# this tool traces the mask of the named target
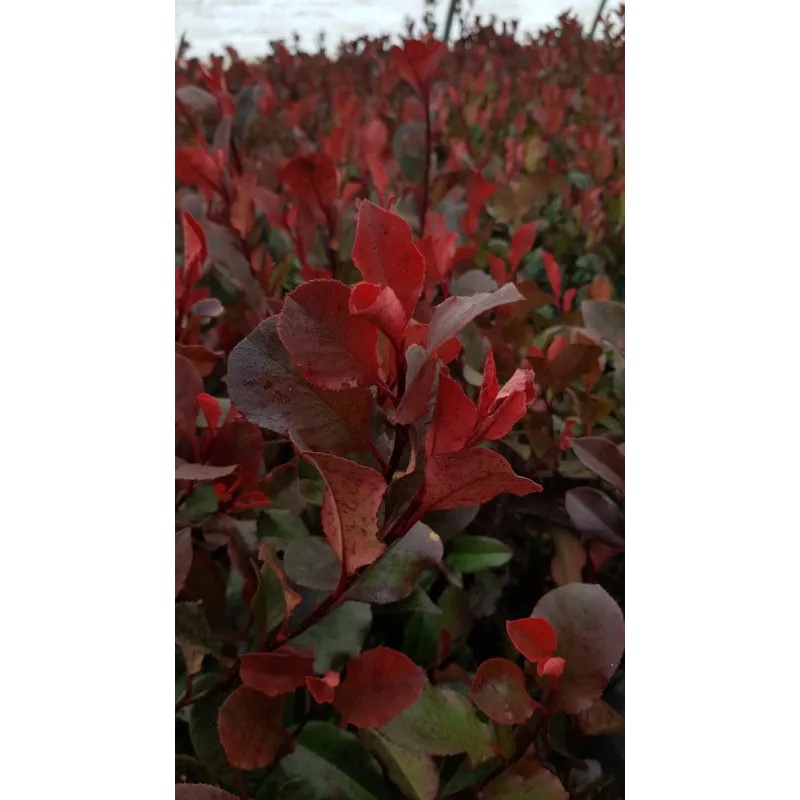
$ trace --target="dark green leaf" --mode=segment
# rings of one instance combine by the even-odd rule
[[[274,538],[290,542],[298,540],[307,539],[310,534],[298,512],[287,509],[270,509],[259,516],[258,529],[258,535],[259,539],[268,538]]]
[[[333,549],[327,541],[321,537],[310,537],[305,539],[294,541],[287,548],[284,557],[284,568],[289,579],[301,586],[321,591],[329,592],[336,588],[341,575],[341,564],[338,557]]]
[[[259,584],[252,601],[252,607],[257,635],[266,629],[269,633],[282,623],[286,614],[286,603],[283,588],[276,573],[269,564],[265,563],[261,567],[259,574]]]
[[[286,796],[299,800],[387,800],[392,796],[387,790],[379,765],[354,735],[323,722],[309,722],[299,736],[295,752],[281,760],[280,769],[291,787]]]
[[[186,602],[175,604],[175,620],[176,642],[180,647],[184,656],[187,672],[192,675],[200,671],[204,655],[212,655],[225,665],[231,662],[221,653],[219,641],[213,636],[200,603]]]
[[[339,671],[347,661],[360,653],[372,622],[372,612],[369,605],[358,602],[344,602],[311,628],[292,641],[299,647],[311,647],[315,655],[314,670],[319,674],[331,669]]]
[[[216,779],[229,783],[235,778],[235,771],[228,762],[220,741],[217,724],[218,710],[226,698],[225,692],[215,692],[199,700],[189,707],[189,729],[191,741],[197,758],[211,773]]]
[[[183,512],[187,519],[192,522],[197,522],[215,513],[218,508],[218,500],[212,483],[199,483],[194,488],[193,492],[186,501],[183,508]]]
[[[358,732],[358,738],[378,759],[384,765],[388,776],[408,800],[434,800],[438,789],[438,771],[435,763],[429,755],[417,752],[398,746],[387,739],[376,730],[363,729]]]

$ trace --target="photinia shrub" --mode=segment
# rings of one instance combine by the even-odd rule
[[[451,46],[411,31],[399,47],[379,38],[342,45],[337,58],[291,51],[280,42],[261,62],[245,62],[233,51],[204,65],[180,51],[176,63],[176,588],[176,800],[376,798],[621,798],[624,685],[624,10],[605,18],[601,36],[590,40],[571,16],[522,44],[510,28],[476,25]]]

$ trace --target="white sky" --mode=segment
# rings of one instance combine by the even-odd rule
[[[364,34],[401,33],[405,16],[420,20],[423,12],[423,0],[261,0],[176,0],[176,45],[182,32],[186,32],[194,55],[204,56],[212,52],[221,53],[223,46],[229,44],[246,57],[266,54],[268,41],[281,38],[290,41],[293,30],[298,31],[305,46],[312,46],[318,30],[326,30],[328,51],[342,38],[350,39]],[[543,25],[554,23],[560,13],[570,7],[585,21],[592,19],[598,4],[595,0],[510,0],[475,0],[474,13],[487,17],[492,13],[503,19],[519,18],[523,30],[535,30]],[[446,0],[440,0],[437,11],[442,29],[447,5]],[[609,2],[607,9],[616,6],[617,2]]]

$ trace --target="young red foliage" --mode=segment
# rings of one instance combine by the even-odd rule
[[[476,672],[470,690],[470,696],[475,704],[491,719],[499,724],[508,725],[520,724],[529,718],[540,705],[529,694],[525,686],[525,675],[517,665],[505,658],[492,658],[482,663]]]
[[[269,697],[262,693],[246,686],[241,686],[228,697],[219,709],[218,722],[220,740],[229,762],[240,769],[251,770],[266,766],[272,762],[288,737],[283,724],[284,697]]]
[[[359,569],[372,563],[383,553],[385,546],[377,537],[378,529],[378,514],[386,489],[383,475],[375,470],[340,457],[316,452],[299,452],[300,456],[318,469],[326,484],[321,513],[323,529],[328,540],[341,562],[344,575],[350,575]]]
[[[283,344],[307,379],[321,388],[335,390],[366,387],[376,382],[378,370],[377,351],[377,329],[371,321],[349,312],[352,289],[337,280],[314,280],[301,285],[286,297],[283,310],[278,318],[278,333]]]
[[[510,241],[508,258],[512,276],[515,274],[521,260],[532,248],[535,239],[538,226],[538,222],[529,222],[519,227],[515,232]]]
[[[378,727],[386,724],[415,703],[422,693],[426,680],[420,668],[404,654],[387,647],[379,647],[362,653],[359,657],[349,662],[345,679],[335,692],[334,708],[340,713],[342,725],[351,724],[360,728]]]
[[[499,494],[505,492],[519,496],[542,491],[542,487],[533,481],[515,474],[508,463],[500,454],[485,448],[475,448],[452,453],[434,454],[428,460],[425,472],[425,488],[422,500],[423,511],[444,510],[487,502]]]
[[[398,71],[403,79],[411,86],[425,95],[429,90],[432,79],[442,59],[447,51],[446,43],[433,39],[426,41],[410,39],[405,41],[402,49],[396,46],[391,47],[391,54]]]
[[[422,292],[425,270],[423,256],[414,245],[412,231],[407,222],[397,215],[383,209],[368,201],[364,201],[359,205],[356,237],[353,247],[352,258],[364,281],[393,289],[405,314],[404,323],[410,319]]]
[[[401,347],[407,319],[403,308],[393,289],[387,286],[383,287],[377,284],[362,282],[354,286],[349,301],[349,309],[351,314],[355,316],[362,316],[383,332],[396,347]]]
[[[286,647],[278,651],[269,653],[249,653],[242,656],[240,663],[240,676],[244,685],[270,697],[275,697],[289,693],[304,685],[307,676],[313,676],[314,656],[303,652],[299,652]]]
[[[333,703],[335,695],[335,690],[340,684],[340,675],[332,670],[328,670],[323,677],[309,676],[305,680],[306,686],[309,692],[317,703]]]
[[[191,528],[187,527],[176,533],[175,576],[175,596],[177,597],[184,585],[191,567],[193,551]]]
[[[338,175],[334,163],[327,154],[319,152],[291,159],[281,169],[279,179],[298,200],[302,204],[311,210],[319,211],[323,213],[335,203],[338,190]]]
[[[553,293],[560,304],[562,281],[561,270],[554,258],[550,253],[542,252],[542,256],[547,276]]]
[[[534,663],[543,658],[549,658],[557,648],[557,641],[556,634],[552,626],[544,618],[531,617],[506,622],[506,630],[515,648],[529,661]]]

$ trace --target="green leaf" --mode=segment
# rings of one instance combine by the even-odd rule
[[[309,479],[304,479],[299,481],[299,491],[301,496],[310,504],[317,507],[321,507],[323,501],[325,486],[324,481]]]
[[[269,633],[282,623],[286,614],[286,602],[283,588],[275,571],[268,563],[264,563],[259,572],[259,585],[253,596],[252,605],[255,627],[254,635],[258,636],[265,628]]]
[[[468,758],[464,758],[447,782],[442,792],[441,796],[445,798],[481,783],[488,778],[497,767],[497,759],[493,758],[475,767],[472,766]]]
[[[287,782],[282,786],[280,796],[300,800],[381,800],[393,796],[388,793],[379,765],[354,735],[323,722],[309,722],[299,736],[295,752],[283,759],[280,764],[280,769]]]
[[[235,771],[228,762],[219,737],[217,722],[219,708],[227,697],[226,692],[215,692],[199,700],[189,707],[189,731],[196,758],[219,780],[229,783],[235,779]]]
[[[200,483],[195,485],[193,492],[187,499],[184,505],[183,512],[188,521],[193,522],[199,521],[217,512],[218,506],[218,499],[214,489],[213,483]]]
[[[397,602],[385,605],[379,608],[381,612],[390,614],[420,612],[430,614],[440,614],[441,610],[430,598],[428,594],[421,586],[417,586],[407,597]]]
[[[508,546],[496,539],[488,537],[470,535],[457,538],[453,543],[453,549],[448,559],[448,563],[453,567],[466,574],[477,572],[486,569],[499,567],[505,565],[511,559],[513,552]]]
[[[231,664],[230,660],[222,654],[219,642],[211,631],[200,603],[189,602],[175,604],[175,639],[183,654],[187,672],[192,675],[200,672],[204,655],[212,655],[224,665]]]
[[[577,188],[582,189],[586,189],[590,187],[592,182],[590,176],[583,172],[576,170],[570,170],[567,174],[568,180]]]
[[[314,669],[319,674],[331,669],[339,671],[347,661],[360,653],[372,622],[372,612],[369,605],[358,602],[344,602],[316,624],[295,639],[294,643],[299,647],[306,646],[312,648],[315,655]]]
[[[488,759],[493,755],[489,728],[480,722],[471,700],[451,690],[441,690],[427,683],[417,703],[378,730],[393,743],[402,747],[431,755],[451,755],[466,752],[474,766]]]
[[[431,667],[436,659],[439,642],[439,633],[442,623],[438,616],[418,610],[412,614],[404,629],[403,636],[403,652],[418,665],[425,669]]]
[[[260,515],[258,525],[258,539],[273,538],[290,542],[309,538],[310,534],[301,517],[296,511],[287,509],[271,509]]]
[[[402,791],[404,796],[410,800],[434,800],[438,790],[438,772],[436,764],[429,755],[412,751],[394,744],[375,730],[363,729],[358,732],[358,738],[378,759],[384,766],[390,780]]]
[[[416,585],[423,568],[438,566],[444,553],[441,538],[426,525],[418,522],[372,566],[367,569],[364,575],[348,596],[349,599],[378,604],[385,604],[398,601],[409,595]]]
[[[283,565],[288,578],[298,585],[320,591],[329,592],[336,588],[339,582],[341,574],[341,564],[337,555],[325,538],[315,536],[293,542],[289,544],[284,555]]]

